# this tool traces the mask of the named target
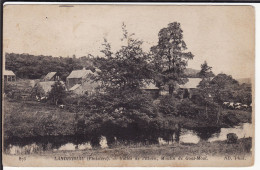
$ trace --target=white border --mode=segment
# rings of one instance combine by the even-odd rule
[[[259,136],[257,133],[260,129],[260,125],[258,124],[259,120],[258,111],[260,107],[257,103],[258,103],[258,98],[260,97],[260,93],[257,87],[260,87],[260,59],[256,56],[260,56],[260,3],[129,3],[119,2],[115,3],[101,2],[100,3],[96,2],[60,2],[47,2],[49,3],[43,2],[7,2],[3,5],[23,5],[21,4],[27,5],[31,4],[46,5],[80,5],[84,4],[95,5],[166,5],[206,5],[210,5],[221,6],[225,5],[230,6],[247,5],[254,6],[255,8],[256,39],[254,40],[256,41],[255,48],[256,48],[255,55],[255,129],[255,162],[254,166],[250,167],[242,168],[245,169],[255,169],[260,170],[260,149]],[[15,167],[4,167],[4,170],[55,170],[59,169],[66,170],[71,170],[76,168],[72,168],[64,167],[65,168],[55,167],[42,167],[38,168],[34,167],[30,168],[26,167],[21,168]],[[123,169],[123,168],[106,168],[98,167],[100,168],[90,167],[80,168],[75,169],[101,170],[108,169],[108,170],[117,169]],[[205,168],[199,167],[191,167],[196,170],[203,169],[212,169],[212,167]],[[153,167],[148,169],[160,169],[169,170],[171,167],[163,168],[159,168]],[[143,168],[137,167],[136,170],[147,169],[147,167]],[[223,170],[223,168],[214,168],[214,170]],[[228,168],[228,170],[235,170],[239,168]],[[131,169],[134,167],[126,167],[125,169]],[[176,168],[179,169],[192,169],[190,168]]]

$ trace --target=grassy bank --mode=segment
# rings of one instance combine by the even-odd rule
[[[42,103],[34,101],[23,101],[13,100],[6,98],[4,100],[4,132],[5,137],[9,136],[23,137],[27,137],[51,135],[71,135],[75,134],[75,120],[76,114],[73,110],[71,111],[68,109],[61,109],[54,105],[51,105],[47,103]],[[183,122],[183,126],[190,129],[200,127],[229,127],[233,125],[233,124],[251,122],[252,118],[252,115],[250,111],[230,110],[223,110],[219,122],[215,120],[211,121],[202,121],[199,119],[194,119],[183,117],[176,117],[176,121]]]
[[[55,135],[69,135],[74,134],[74,125],[73,125],[75,117],[75,113],[69,112],[63,109],[58,108],[57,106],[53,106],[46,103],[41,103],[34,101],[19,101],[13,100],[11,101],[5,97],[4,101],[4,105],[3,109],[4,113],[4,136],[28,137],[36,136]]]
[[[125,157],[142,157],[142,158],[146,157],[155,158],[162,157],[197,156],[223,156],[227,155],[230,156],[247,155],[251,155],[252,138],[245,138],[237,140],[239,141],[235,144],[227,144],[226,141],[219,141],[210,143],[208,142],[202,141],[197,144],[177,144],[161,146],[157,145],[153,145],[135,148],[131,147],[118,147],[110,149],[92,149],[86,150],[64,151],[48,151],[42,152],[32,156],[48,157],[71,156],[75,156],[86,157],[90,156],[95,157],[106,157],[119,159]]]

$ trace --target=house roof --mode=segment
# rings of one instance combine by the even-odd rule
[[[42,88],[46,94],[47,93],[50,92],[52,88],[52,85],[56,82],[54,81],[43,81],[45,82],[41,82],[37,83],[37,86],[43,87]],[[60,81],[62,85],[66,86],[65,85],[63,81]]]
[[[188,82],[182,85],[179,85],[179,88],[188,89],[193,88],[197,88],[197,87],[202,79],[200,78],[188,78]]]
[[[74,86],[69,89],[69,91],[73,91],[77,89],[77,88],[81,86],[81,84],[75,84]]]
[[[16,75],[12,72],[14,71],[9,70],[5,70],[3,71],[4,75],[14,76]]]
[[[72,71],[68,77],[66,78],[81,78],[87,75],[88,74],[92,74],[94,73],[90,70],[87,70],[84,69],[80,70],[76,70]]]
[[[44,78],[44,80],[49,80],[54,76],[56,76],[54,75],[58,72],[49,72]]]

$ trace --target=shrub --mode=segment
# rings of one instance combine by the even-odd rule
[[[178,107],[178,114],[186,117],[190,117],[194,118],[198,116],[201,110],[200,107],[199,107],[193,103],[193,102],[188,99],[184,99],[178,106],[177,109]]]
[[[49,99],[51,102],[53,104],[58,105],[56,104],[61,104],[66,94],[65,92],[65,88],[63,84],[59,81],[55,82],[52,86],[52,88],[48,95]]]
[[[179,115],[177,107],[179,104],[179,100],[172,96],[169,95],[161,97],[159,105],[159,111],[165,115],[175,115],[175,116]]]

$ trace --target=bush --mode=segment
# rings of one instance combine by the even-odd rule
[[[201,108],[196,105],[191,101],[189,99],[185,99],[178,105],[177,109],[178,107],[178,114],[183,116],[188,117],[194,118],[198,116],[201,111]]]
[[[179,100],[172,96],[168,95],[166,96],[164,96],[160,98],[159,109],[159,111],[165,115],[175,115],[175,116],[179,115],[179,113],[177,107],[179,104]]]
[[[66,94],[64,85],[59,81],[55,82],[52,86],[52,88],[48,95],[48,99],[49,99],[51,103],[56,105],[58,104],[62,104],[63,102],[63,98],[64,98]]]

